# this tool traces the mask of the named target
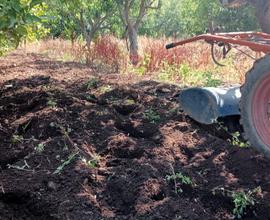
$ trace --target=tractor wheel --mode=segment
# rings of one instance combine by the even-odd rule
[[[248,139],[252,147],[253,147],[270,159],[270,55],[268,55],[263,58],[259,60],[255,63],[253,67],[246,75],[246,80],[244,84],[241,89],[241,102],[240,106],[241,114],[241,123],[244,129],[245,138]]]

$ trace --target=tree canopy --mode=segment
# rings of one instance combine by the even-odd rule
[[[16,47],[22,39],[27,39],[32,40],[47,35],[46,31],[43,27],[42,22],[44,22],[44,17],[43,17],[46,13],[46,9],[47,9],[46,5],[42,3],[42,0],[2,0],[0,3],[0,53],[2,53],[8,46],[12,46]]]
[[[245,5],[239,8],[227,8],[220,4],[219,0],[143,0],[53,0],[2,0],[0,4],[0,51],[4,52],[7,47],[16,47],[23,39],[32,40],[39,39],[43,37],[59,37],[71,40],[73,41],[80,37],[89,46],[94,38],[99,35],[105,33],[110,33],[119,37],[128,36],[131,45],[134,44],[136,35],[147,35],[153,37],[159,37],[163,36],[172,37],[185,37],[207,32],[208,28],[213,28],[219,31],[240,31],[259,30],[259,26],[256,17],[255,9],[251,6]]]

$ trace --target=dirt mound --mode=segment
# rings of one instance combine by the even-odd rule
[[[243,219],[268,219],[270,215],[269,203],[270,181],[268,170],[270,163],[251,149],[233,146],[226,140],[215,135],[214,127],[208,130],[194,122],[183,114],[179,108],[176,97],[180,90],[177,86],[148,81],[128,84],[123,76],[99,75],[84,66],[70,63],[66,65],[32,53],[27,56],[18,51],[8,57],[1,59],[0,112],[0,219],[99,219],[103,218],[124,219],[233,219],[234,204],[229,192],[248,191],[260,186],[263,191],[256,196],[256,203],[252,206],[247,207],[246,212],[242,214]]]

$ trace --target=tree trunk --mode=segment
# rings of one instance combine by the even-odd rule
[[[130,46],[130,59],[133,65],[137,65],[139,61],[138,48],[138,41],[137,32],[137,28],[132,25],[129,25],[128,28],[128,34]]]
[[[88,32],[86,38],[86,64],[90,64],[91,60],[91,48],[92,36],[91,32]]]
[[[72,31],[70,35],[71,40],[72,48],[74,48],[76,37],[76,33]]]

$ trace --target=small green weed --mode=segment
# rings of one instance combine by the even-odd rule
[[[70,62],[74,60],[73,56],[71,54],[67,53],[63,53],[60,60],[64,62]]]
[[[109,92],[113,90],[113,87],[109,85],[105,86],[103,86],[99,88],[99,92],[102,93],[104,93]]]
[[[67,144],[66,143],[65,141],[64,144],[63,151],[68,151],[69,148]]]
[[[31,122],[31,120],[29,120],[26,124],[22,126],[23,132],[24,133],[25,133]]]
[[[57,106],[56,100],[55,102],[53,99],[50,99],[47,101],[47,105],[52,108],[58,107]]]
[[[132,68],[131,71],[137,75],[142,76],[144,76],[147,70],[148,69],[144,66],[138,66],[140,67]]]
[[[72,129],[68,126],[66,128],[62,126],[60,126],[61,131],[65,137],[69,136],[70,132],[71,134]]]
[[[94,113],[98,116],[103,116],[108,114],[108,112],[105,108],[105,110],[97,111]]]
[[[99,80],[95,78],[90,79],[87,83],[86,82],[87,90],[91,89],[95,89],[99,87],[98,86]]]
[[[181,184],[192,185],[192,181],[190,177],[187,176],[182,174],[181,172],[178,172],[174,175],[167,175],[166,178],[167,181],[176,180],[178,180]]]
[[[42,153],[44,151],[45,145],[44,143],[40,143],[34,148],[35,150],[35,151],[39,152],[37,153]]]
[[[68,136],[72,130],[69,126],[68,124],[67,127],[65,127],[60,124],[53,122],[52,122],[49,124],[51,128],[52,127],[59,128],[64,136]]]
[[[13,135],[11,139],[11,141],[13,144],[22,143],[24,139],[25,138],[21,135]]]
[[[87,160],[86,158],[82,158],[82,162],[88,167],[92,169],[97,168],[98,164],[99,165],[101,157],[97,154],[93,154],[91,159]]]
[[[124,101],[124,104],[128,105],[132,105],[135,104],[135,101],[132,99],[128,99]]]
[[[164,67],[160,72],[158,76],[159,80],[166,81],[168,81],[181,80],[181,84],[185,86],[201,86],[214,87],[218,86],[223,82],[220,80],[215,78],[213,74],[208,70],[198,70],[193,68],[188,64],[184,63],[177,66],[178,65],[170,65],[166,63],[164,63]]]
[[[165,178],[166,180],[170,182],[173,181],[175,185],[175,192],[178,193],[182,193],[183,191],[181,187],[179,186],[179,182],[182,185],[193,185],[192,179],[189,177],[185,175],[181,172],[176,172],[178,173],[175,173],[171,175],[167,175]]]
[[[242,192],[234,192],[232,196],[233,201],[234,205],[233,213],[237,218],[241,218],[245,212],[246,208],[249,206],[254,206],[256,201],[252,194],[253,194],[250,190],[248,193]]]
[[[151,59],[150,55],[146,54],[145,54],[143,58],[140,62],[140,63],[137,67],[133,67],[133,65],[129,71],[134,73],[135,74],[139,76],[143,76],[147,73],[150,61],[151,61]]]
[[[179,68],[177,66],[168,64],[169,63],[164,63],[164,68],[159,72],[158,76],[158,80],[164,81],[167,82],[173,81],[178,78],[179,73],[177,72],[179,72]]]
[[[88,95],[85,95],[86,100],[91,102],[95,102],[97,100],[95,96],[90,94],[86,94]]]
[[[232,137],[231,141],[232,145],[238,146],[242,148],[249,147],[249,143],[248,142],[244,142],[240,140],[240,132],[234,132],[236,133],[232,133]]]
[[[148,120],[152,123],[158,123],[161,119],[160,115],[155,111],[153,109],[149,109],[145,111],[144,114],[144,118]]]
[[[75,158],[77,154],[78,156],[78,152],[76,153],[74,153],[70,154],[66,160],[62,162],[63,163],[59,166],[57,168],[54,172],[53,174],[60,174],[67,165],[69,165]]]
[[[180,108],[178,107],[176,107],[171,109],[167,112],[172,115],[178,114],[176,113],[178,112]]]
[[[243,191],[244,190],[238,192],[227,190],[223,188],[216,188],[212,190],[212,192],[214,195],[218,193],[219,191],[224,196],[230,197],[231,198],[234,205],[233,213],[235,217],[239,219],[243,217],[248,207],[251,207],[255,205],[256,203],[256,194],[260,194],[261,192],[261,187],[258,187],[252,190],[248,190],[247,192]]]

